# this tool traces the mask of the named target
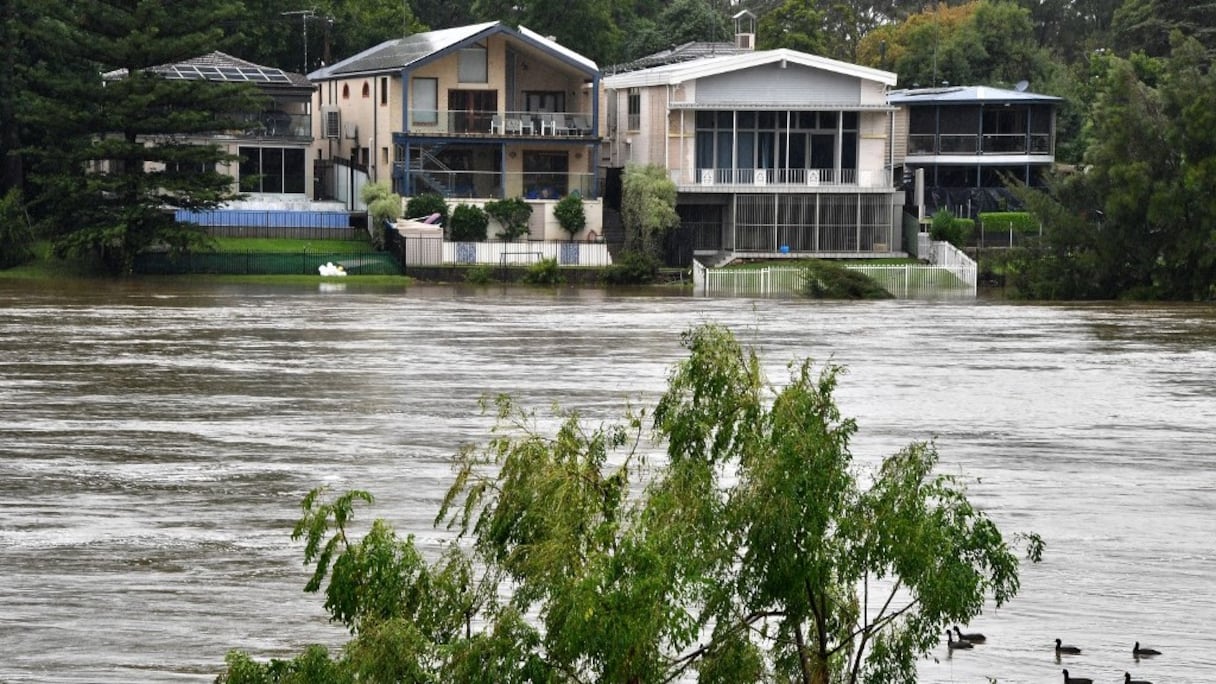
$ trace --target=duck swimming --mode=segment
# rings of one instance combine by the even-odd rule
[[[1090,678],[1074,677],[1070,677],[1068,670],[1064,668],[1063,673],[1065,684],[1093,684],[1093,680]]]
[[[973,648],[973,644],[967,641],[961,640],[957,641],[953,640],[953,636],[951,630],[946,630],[948,641],[948,648],[952,650],[959,649],[969,649]]]
[[[973,643],[982,643],[986,642],[986,638],[984,634],[980,633],[962,633],[958,625],[954,625],[954,630],[960,640],[961,640]]]
[[[1057,638],[1055,641],[1055,650],[1057,654],[1081,654],[1081,649],[1075,646],[1069,645],[1062,645],[1061,639]]]
[[[1152,684],[1151,682],[1144,680],[1135,680],[1131,679],[1130,673],[1125,672],[1124,684]]]
[[[1140,648],[1140,642],[1136,641],[1134,645],[1133,650],[1133,655],[1137,657],[1161,655],[1161,652],[1155,649],[1149,648]]]

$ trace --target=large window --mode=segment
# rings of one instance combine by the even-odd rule
[[[240,162],[239,167],[239,184],[242,192],[282,194],[303,194],[305,190],[305,151],[301,149],[294,149],[247,147],[239,147]]]
[[[718,111],[697,111],[696,116],[696,159],[698,169],[833,169],[838,165],[843,169],[855,169],[857,165],[858,127],[858,113],[852,112]],[[744,183],[749,176],[743,175]]]
[[[413,114],[412,121],[416,124],[436,124],[438,120],[438,78],[414,78],[412,82],[412,110]]]
[[[488,82],[487,52],[486,48],[481,46],[474,46],[468,48],[464,48],[459,51],[458,64],[458,80],[463,83],[484,83]]]

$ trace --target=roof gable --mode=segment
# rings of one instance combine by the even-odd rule
[[[355,55],[310,73],[307,77],[314,81],[335,79],[351,76],[398,71],[405,68],[417,67],[446,55],[453,51],[494,35],[503,34],[541,50],[591,75],[598,73],[598,68],[593,61],[569,49],[522,26],[517,30],[497,21],[425,32],[384,42]]]
[[[896,84],[897,76],[893,73],[783,48],[779,49],[713,57],[635,71],[605,78],[605,85],[612,88],[651,86],[656,85],[674,85],[689,81],[775,63],[789,63],[880,83],[889,86]]]

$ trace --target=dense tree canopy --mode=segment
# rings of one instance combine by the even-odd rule
[[[1210,55],[1198,41],[1175,31],[1171,58],[1158,60],[1127,60],[1108,54],[1095,57],[1091,71],[1095,79],[1088,145],[1082,172],[1063,178],[1051,193],[1025,192],[1029,205],[1045,219],[1045,244],[1018,254],[1015,283],[1027,296],[1050,298],[1100,298],[1133,297],[1179,299],[1210,299],[1216,296],[1216,199],[1210,189],[1216,186],[1216,80]]]
[[[719,327],[705,325],[684,335],[689,357],[675,367],[651,418],[634,412],[618,423],[591,427],[568,413],[552,437],[541,433],[534,418],[502,397],[496,402],[500,425],[488,446],[459,453],[456,474],[436,521],[454,526],[460,538],[432,561],[380,519],[358,539],[353,521],[356,504],[372,499],[358,490],[326,502],[320,489],[309,494],[295,533],[315,571],[305,589],[323,592],[330,617],[351,629],[352,639],[337,655],[315,646],[293,660],[259,663],[239,651],[228,654],[227,684],[270,681],[551,682],[669,682],[688,676],[702,682],[915,683],[916,661],[941,640],[941,625],[969,621],[990,601],[999,607],[1018,592],[1018,561],[992,521],[969,502],[961,480],[936,473],[938,455],[932,444],[912,443],[860,478],[848,447],[857,425],[841,416],[832,399],[840,369],[830,365],[814,371],[809,361],[791,366],[788,384],[770,387],[756,355]],[[664,457],[648,452],[647,419]]]
[[[219,164],[233,161],[216,146],[191,143],[185,136],[242,128],[241,115],[261,109],[256,92],[244,85],[165,79],[148,69],[204,54],[221,44],[220,23],[242,11],[238,2],[215,0],[171,7],[155,0],[72,2],[72,22],[60,22],[56,57],[80,68],[79,72],[48,77],[29,106],[29,119],[56,141],[37,157],[39,182],[45,202],[51,205],[47,227],[59,253],[100,259],[109,270],[127,272],[136,253],[154,244],[182,250],[206,239],[200,228],[175,223],[172,208],[206,209],[233,197],[231,177],[218,172]]]

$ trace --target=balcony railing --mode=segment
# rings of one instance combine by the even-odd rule
[[[1023,133],[1006,134],[963,135],[945,134],[938,136],[931,134],[909,134],[908,139],[908,155],[965,155],[988,154],[1051,154],[1051,135],[1047,133],[1039,133],[1027,135]]]
[[[845,186],[872,188],[891,188],[891,176],[887,170],[828,169],[737,169],[703,168],[695,170],[695,175],[677,173],[674,179],[678,185],[708,187],[725,186],[750,186],[755,187],[778,186],[790,187]]]
[[[241,118],[248,122],[248,127],[243,134],[247,137],[276,138],[308,138],[312,136],[312,118],[310,114],[294,114],[281,111],[270,111],[245,115]]]
[[[459,110],[427,110],[415,109],[409,111],[409,125],[411,134],[500,136],[505,137],[589,137],[595,135],[591,113],[567,112],[542,112]]]
[[[523,197],[529,199],[557,199],[576,191],[584,197],[595,197],[595,175],[587,173],[546,173],[436,170],[410,168],[402,161],[394,165],[393,178],[408,180],[413,193],[434,192],[446,197],[463,198],[490,198]]]

